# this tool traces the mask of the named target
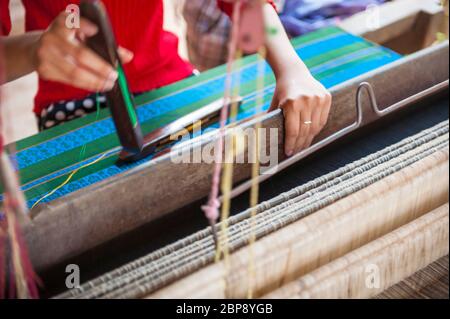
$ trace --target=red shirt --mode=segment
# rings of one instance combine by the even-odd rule
[[[169,32],[163,30],[163,0],[103,0],[109,15],[118,44],[130,50],[134,53],[133,61],[124,66],[128,78],[131,91],[136,92],[144,92],[178,81],[192,74],[194,68],[178,55],[178,40],[176,36]],[[26,31],[45,30],[56,17],[70,4],[77,4],[80,0],[22,0],[26,13]],[[52,103],[63,100],[81,99],[90,93],[63,84],[40,79],[38,92],[35,98],[35,107],[34,111],[38,114],[46,107]],[[9,15],[9,0],[0,0],[0,16],[1,30],[2,34],[9,34],[11,27],[11,23]],[[229,5],[220,5],[228,14],[230,9]]]

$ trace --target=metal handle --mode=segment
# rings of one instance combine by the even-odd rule
[[[379,108],[374,90],[371,84],[367,82],[362,82],[358,87],[356,94],[356,109],[357,113],[356,117],[356,121],[352,124],[333,134],[319,142],[313,145],[309,148],[291,157],[274,167],[270,169],[263,175],[259,175],[257,178],[248,180],[231,191],[230,197],[235,198],[251,188],[254,182],[261,183],[267,180],[274,175],[286,169],[299,161],[351,133],[360,128],[364,122],[365,117],[364,115],[362,103],[363,89],[368,91],[372,111],[380,118],[388,115],[414,102],[429,96],[444,89],[449,87],[449,81],[447,80],[430,88],[413,95],[382,110]],[[223,197],[219,199],[222,201]]]
[[[363,90],[365,89],[368,93],[371,104],[372,109],[376,115],[380,118],[387,115],[392,113],[408,105],[442,90],[449,87],[449,80],[446,80],[427,89],[411,96],[392,105],[384,109],[380,109],[377,102],[375,93],[373,88],[371,84],[367,82],[362,82],[359,86],[357,92],[357,104],[361,104]]]

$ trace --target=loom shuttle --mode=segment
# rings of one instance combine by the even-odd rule
[[[234,105],[240,106],[243,100],[242,97],[236,97],[227,101],[222,98],[204,106],[168,124],[153,131],[144,137],[143,150],[138,154],[128,152],[124,149],[119,156],[121,163],[125,163],[134,162],[152,155],[159,153],[188,134],[195,132],[202,127],[206,127],[218,121],[219,119],[221,110],[225,107],[229,109]]]
[[[118,164],[132,163],[148,157],[165,150],[172,143],[176,142],[173,137],[181,137],[187,133],[192,133],[200,125],[204,127],[217,121],[223,107],[240,106],[243,98],[237,97],[226,101],[222,99],[217,100],[163,127],[159,128],[144,137],[136,112],[135,102],[129,88],[127,79],[117,51],[118,47],[110,22],[102,1],[98,0],[83,0],[80,4],[81,16],[89,20],[98,27],[98,33],[87,40],[87,45],[94,51],[118,70],[119,78],[112,90],[106,93],[107,103],[110,109],[119,139],[123,149],[119,156]]]
[[[135,105],[133,97],[129,89],[127,79],[117,51],[118,47],[112,29],[111,24],[103,4],[100,0],[83,0],[80,4],[80,10],[81,16],[97,26],[98,30],[97,34],[87,39],[86,42],[87,46],[109,63],[116,69],[119,75],[118,80],[110,91],[106,93],[106,97],[119,138],[121,144],[126,151],[133,153],[140,153],[143,148],[143,138],[142,133],[135,109]]]

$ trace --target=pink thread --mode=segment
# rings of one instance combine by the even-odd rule
[[[4,235],[0,237],[0,297],[2,298],[6,297],[6,285],[7,272],[9,268],[9,296],[12,300],[15,296],[17,289],[15,285],[15,277],[16,275],[12,260],[10,262],[10,266],[8,263],[8,257],[6,254],[8,251],[8,243],[12,250],[12,244],[8,241],[12,240],[6,235],[10,226],[13,232],[15,232],[17,241],[18,251],[23,272],[26,282],[28,298],[39,299],[39,293],[37,285],[41,283],[33,269],[33,267],[29,258],[27,247],[23,239],[19,223],[15,218],[11,218],[10,214],[16,214],[20,207],[19,199],[13,194],[8,192],[4,194],[4,222],[0,221],[0,227],[5,231]],[[1,91],[0,93],[0,156],[4,151],[5,141],[3,129],[3,117],[1,105]],[[0,84],[3,83],[4,75],[3,70],[2,48],[0,46]],[[12,191],[20,192],[20,189]]]
[[[14,226],[16,231],[17,241],[19,248],[20,257],[29,295],[29,298],[34,299],[38,299],[39,297],[38,285],[41,286],[43,285],[41,280],[35,272],[29,256],[27,246],[24,240],[21,230],[20,225],[16,222]]]
[[[220,121],[219,138],[216,146],[214,170],[213,173],[211,190],[208,203],[202,209],[211,224],[215,224],[219,217],[220,201],[218,200],[222,166],[224,144],[225,128],[228,117],[228,105],[231,100],[232,74],[234,58],[236,54],[238,41],[240,13],[242,4],[240,0],[233,6],[233,16],[232,14],[233,23],[230,43],[229,44],[229,51],[227,61],[227,75],[225,84],[224,105],[222,108],[220,116]]]
[[[6,294],[6,268],[7,270],[6,262],[7,258],[6,257],[6,251],[7,253],[6,246],[6,238],[0,234],[0,299],[4,299]],[[1,230],[1,225],[0,228]]]
[[[0,299],[4,299],[6,296],[7,268],[8,270],[7,263],[8,259],[6,255],[7,251],[6,224],[6,215],[4,215],[5,219],[3,222],[0,219],[0,231],[4,227],[5,232],[4,236],[0,235]],[[3,134],[2,115],[2,108],[0,107],[0,156],[3,152],[4,142]],[[0,85],[3,84],[3,64],[2,53],[2,49],[0,46]],[[1,107],[1,91],[0,93],[0,105]],[[0,215],[4,214],[0,211]]]
[[[217,220],[219,215],[220,201],[217,199],[210,199],[207,205],[202,206],[202,209],[205,213],[206,218],[211,221],[215,221]]]

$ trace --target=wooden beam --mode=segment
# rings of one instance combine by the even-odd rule
[[[449,248],[449,207],[448,203],[402,227],[380,238],[325,265],[310,273],[305,275],[269,294],[264,297],[270,299],[303,298],[314,299],[357,299],[374,297],[385,290],[410,276],[431,263],[448,254]]]
[[[211,264],[145,297],[163,299],[169,298],[180,299],[212,298],[217,299],[245,299],[251,283],[255,298],[261,297],[336,260],[357,249],[409,223],[448,202],[449,185],[446,176],[448,172],[449,150],[447,147],[395,173],[312,214],[258,240],[252,247],[246,246],[230,255],[228,260]],[[432,239],[441,242],[440,250],[427,261],[430,263],[448,252],[448,224],[443,226],[442,236],[431,234]],[[254,280],[250,282],[248,266],[251,258],[255,261],[253,274]],[[337,285],[335,289],[343,289],[345,285]],[[411,257],[421,263],[414,253]],[[333,288],[327,293],[333,293]]]
[[[363,37],[369,40],[383,45],[403,54],[412,53],[428,46],[435,42],[437,33],[446,31],[445,22],[446,19],[443,8],[437,1],[431,0],[398,0],[383,4],[372,10],[368,10],[355,15],[343,21],[340,25],[346,31]]]

